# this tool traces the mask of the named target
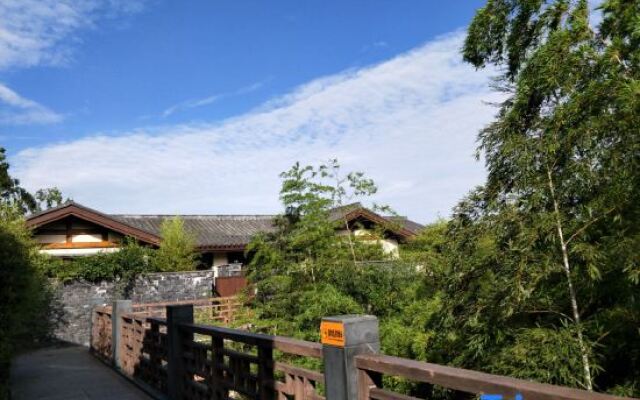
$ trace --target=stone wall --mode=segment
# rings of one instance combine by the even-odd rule
[[[116,293],[122,293],[121,285],[112,281],[105,281],[98,283],[90,283],[82,281],[75,281],[68,283],[56,283],[57,306],[61,315],[58,327],[55,332],[55,337],[60,340],[89,346],[91,323],[91,314],[94,307],[100,305],[110,305],[118,296],[130,299],[135,303],[145,303],[164,302],[205,298],[213,296],[213,270],[201,271],[158,273],[148,274],[138,277],[127,295],[116,296]]]

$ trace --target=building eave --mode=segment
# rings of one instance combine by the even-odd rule
[[[72,216],[101,226],[123,235],[128,236],[145,243],[157,246],[160,244],[161,238],[149,232],[130,226],[107,215],[74,202],[69,202],[61,206],[39,213],[27,218],[26,224],[31,230],[59,220]]]

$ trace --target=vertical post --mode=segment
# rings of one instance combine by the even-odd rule
[[[274,374],[274,370],[273,349],[271,343],[265,343],[263,342],[258,344],[258,392],[260,400],[270,400],[274,399],[274,391],[273,382],[275,381]]]
[[[211,383],[210,388],[212,392],[212,400],[220,400],[228,398],[228,391],[224,385],[224,341],[222,337],[212,336],[212,356],[211,379]]]
[[[326,393],[327,400],[357,400],[359,395],[358,370],[355,365],[355,356],[368,353],[378,353],[380,348],[379,335],[379,325],[376,317],[368,315],[361,316],[348,315],[323,318],[321,325],[321,339],[323,346],[324,370]]]
[[[116,369],[121,369],[121,347],[122,339],[121,335],[122,315],[132,311],[132,300],[115,300],[112,305],[111,321],[112,323],[112,338],[111,343],[113,362]]]
[[[180,324],[189,323],[193,323],[193,305],[190,304],[186,305],[170,305],[166,307],[167,334],[168,338],[168,380],[167,384],[169,399],[182,399],[183,395],[184,378],[186,376],[183,358],[183,341],[189,338],[180,334]]]

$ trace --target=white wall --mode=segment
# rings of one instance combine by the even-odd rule
[[[71,241],[75,243],[91,243],[102,242],[102,235],[100,234],[82,234],[78,235],[73,235]]]
[[[385,238],[381,239],[375,238],[375,234],[371,231],[366,229],[357,229],[351,232],[351,233],[358,238],[358,241],[366,243],[376,244],[380,245],[385,253],[390,255],[395,258],[399,258],[399,245],[396,239],[390,238]],[[346,236],[350,233],[346,230],[340,230],[336,233],[341,236]]]
[[[228,258],[227,253],[213,253],[213,267],[221,265],[225,265],[228,264]]]
[[[115,252],[119,250],[119,248],[85,248],[81,249],[41,249],[40,252],[46,254],[53,256],[60,257],[69,257],[86,256],[95,254],[100,253],[110,253]]]

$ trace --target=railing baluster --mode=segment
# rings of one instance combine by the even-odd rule
[[[223,368],[224,362],[224,342],[222,338],[211,336],[212,356],[212,376],[211,374],[213,397],[214,400],[221,400],[227,398],[228,392],[223,388],[224,374]]]
[[[275,380],[274,375],[274,371],[273,348],[268,343],[258,344],[258,391],[259,399],[264,400],[269,400],[274,398],[274,389],[271,385]]]

